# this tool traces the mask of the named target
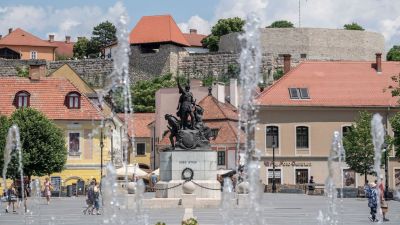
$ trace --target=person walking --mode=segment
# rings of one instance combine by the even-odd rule
[[[377,209],[378,191],[376,187],[377,186],[375,182],[371,182],[368,186],[364,187],[366,188],[365,193],[366,191],[366,196],[368,199],[368,206],[370,209],[371,218],[370,216],[369,219],[373,222],[378,222],[378,220],[376,218]]]
[[[8,203],[6,208],[5,210],[7,214],[9,211],[10,205],[12,204],[13,213],[16,213],[15,206],[15,202],[17,201],[17,197],[14,183],[12,183],[8,189],[6,193],[7,195],[7,199]]]
[[[309,182],[308,188],[309,192],[309,194],[313,194],[313,193],[315,189],[315,183],[313,177],[314,176],[311,176]]]
[[[156,184],[158,179],[156,174],[153,172],[151,176],[151,191],[155,192],[153,191],[155,191],[155,186]]]
[[[382,177],[381,180],[379,187],[380,193],[380,200],[381,206],[380,204],[381,208],[383,217],[383,221],[386,222],[390,220],[386,218],[386,215],[388,211],[388,205],[385,199],[385,188]]]
[[[90,184],[87,191],[87,197],[86,201],[87,207],[83,210],[83,214],[84,214],[88,213],[89,215],[93,213],[94,206],[95,202],[95,195],[94,191],[95,181],[92,180],[90,183]]]
[[[47,205],[51,204],[50,203],[50,199],[51,195],[52,186],[51,182],[50,182],[48,177],[45,178],[44,187],[44,196],[46,197]]]
[[[94,187],[93,185],[94,201],[94,208],[96,211],[95,215],[101,215],[99,210],[100,206],[99,200],[100,194],[100,189],[98,184],[96,180],[97,179],[93,179]]]

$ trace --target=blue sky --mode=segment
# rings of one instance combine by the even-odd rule
[[[93,26],[107,19],[116,20],[115,9],[116,0],[1,0],[0,9],[0,34],[6,34],[9,27],[20,27],[42,38],[46,38],[50,33],[56,35],[56,39],[61,40],[67,35],[71,35],[74,39],[78,36],[90,36]],[[283,19],[290,20],[298,27],[298,6],[299,0],[124,0],[123,3],[130,17],[129,29],[133,28],[141,16],[148,15],[171,14],[184,32],[191,28],[196,28],[201,33],[207,34],[218,19],[236,16],[245,18],[248,13],[255,12],[260,16],[263,26],[268,25],[274,20]],[[357,22],[370,31],[380,32],[385,36],[387,47],[391,47],[394,44],[400,44],[400,0],[300,0],[301,4],[302,27],[342,28],[345,23]]]

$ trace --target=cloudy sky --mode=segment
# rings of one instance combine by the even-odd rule
[[[45,39],[49,33],[56,34],[56,39],[63,40],[65,35],[71,35],[74,39],[78,36],[90,36],[93,26],[105,20],[115,20],[120,9],[115,0],[1,0],[0,9],[0,34],[6,34],[9,27],[19,27]],[[244,18],[250,12],[256,12],[264,25],[268,25],[273,21],[283,19],[292,21],[298,27],[299,18],[299,0],[124,0],[123,3],[130,17],[129,25],[132,29],[141,16],[148,15],[154,15],[171,14],[184,32],[191,28],[196,28],[200,33],[208,34],[212,26],[218,19],[236,16]],[[388,49],[394,44],[400,44],[400,0],[301,0],[301,27],[310,27],[342,28],[344,24],[354,22],[361,24],[367,30],[382,33],[385,37]]]

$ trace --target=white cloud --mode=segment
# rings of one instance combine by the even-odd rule
[[[204,34],[208,35],[210,32],[210,25],[208,21],[204,19],[197,15],[190,17],[190,19],[185,23],[179,23],[178,25],[182,32],[187,33],[189,32],[189,29],[197,29],[197,32],[200,34]]]
[[[220,0],[215,10],[213,21],[215,22],[219,19],[224,18],[235,17],[239,17],[245,19],[249,13],[255,13],[261,19],[261,23],[265,23],[267,19],[265,12],[269,3],[269,0],[234,0],[236,1],[228,0]]]

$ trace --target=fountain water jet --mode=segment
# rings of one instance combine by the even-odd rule
[[[371,134],[373,139],[374,151],[375,152],[374,157],[374,170],[376,174],[377,180],[377,190],[378,194],[377,209],[378,209],[377,218],[380,221],[382,221],[382,211],[380,205],[380,195],[382,195],[380,188],[379,188],[381,184],[381,178],[380,180],[381,175],[382,153],[382,148],[384,141],[385,134],[385,130],[382,121],[382,116],[379,115],[381,114],[374,114],[374,115],[371,122]]]
[[[335,183],[335,171],[338,171],[341,176],[341,180],[342,186],[340,190],[341,203],[342,203],[343,193],[343,174],[341,168],[342,163],[345,158],[345,150],[344,150],[341,136],[339,132],[335,130],[333,137],[330,154],[328,160],[328,170],[329,174],[325,182],[325,192],[328,199],[327,204],[328,202],[328,208],[325,214],[320,210],[319,212],[318,221],[320,225],[335,225],[339,224],[338,209],[337,195],[338,195]],[[335,162],[338,164],[335,166]],[[340,208],[343,206],[340,204]]]
[[[235,199],[235,195],[231,179],[228,177],[224,179],[224,183],[221,201],[220,212],[221,215],[225,225],[235,225],[234,216],[234,207],[233,202]]]
[[[261,215],[261,190],[259,180],[259,164],[258,160],[260,156],[260,151],[255,146],[255,129],[257,121],[256,113],[258,109],[254,101],[260,78],[261,53],[259,27],[260,29],[260,22],[258,17],[253,13],[248,16],[244,29],[245,31],[239,38],[243,43],[243,47],[240,56],[240,81],[241,97],[240,102],[242,103],[239,109],[239,129],[244,128],[244,149],[245,171],[247,177],[244,182],[249,182],[249,190],[248,207],[246,222],[248,224],[265,224]]]

